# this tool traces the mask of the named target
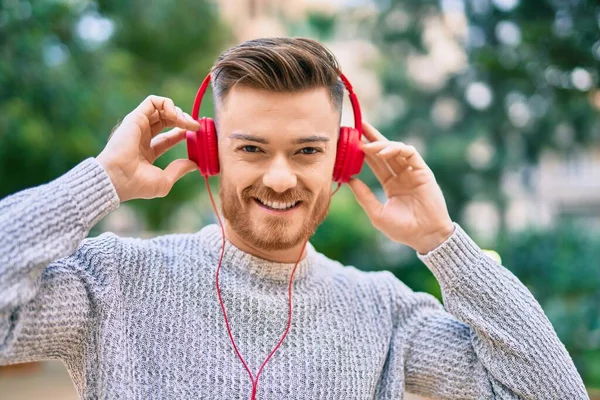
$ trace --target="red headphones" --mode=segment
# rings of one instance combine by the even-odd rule
[[[360,146],[361,137],[363,132],[361,110],[356,96],[351,85],[345,76],[340,73],[340,77],[349,94],[353,110],[355,127],[341,127],[337,144],[337,153],[333,173],[333,181],[340,184],[348,182],[353,175],[360,173],[364,160],[365,155]],[[198,115],[203,97],[209,84],[211,75],[209,73],[202,83],[196,95],[191,116],[200,123],[200,128],[197,132],[187,131],[187,142],[188,158],[197,164],[201,173],[205,177],[217,175],[220,169],[218,155],[216,126],[212,118],[203,117],[198,120]]]

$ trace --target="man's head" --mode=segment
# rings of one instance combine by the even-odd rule
[[[220,193],[224,217],[235,234],[249,246],[265,251],[287,250],[299,245],[310,237],[325,217],[329,208],[332,174],[336,153],[344,88],[339,78],[339,68],[335,57],[323,46],[313,40],[297,38],[269,38],[249,41],[228,50],[219,57],[213,69],[211,78],[215,102],[221,177]],[[292,206],[285,211],[272,210],[287,206]]]

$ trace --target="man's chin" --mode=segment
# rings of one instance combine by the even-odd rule
[[[241,241],[252,248],[266,252],[290,250],[301,245],[310,238],[319,225],[324,219],[328,210],[330,197],[321,196],[313,202],[301,202],[296,209],[286,212],[274,212],[263,208],[252,199],[245,198],[243,202],[229,201],[234,199],[233,195],[227,198],[227,193],[221,193],[223,215],[231,232]]]
[[[247,241],[254,247],[266,251],[282,251],[291,249],[309,239],[310,235],[301,233],[298,228],[290,228],[278,229],[276,233],[272,230],[266,229],[253,230],[252,234],[243,238]]]

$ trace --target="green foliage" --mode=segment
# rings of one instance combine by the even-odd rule
[[[227,34],[210,2],[201,0],[163,1],[150,2],[134,1],[29,2],[16,0],[0,2],[0,193],[0,197],[56,178],[85,158],[96,155],[102,150],[113,126],[151,93],[171,97],[182,109],[190,110],[195,92],[227,38]],[[196,184],[184,187],[179,183],[167,199],[133,203],[148,222],[148,226],[155,229],[163,226],[179,203],[196,195],[202,187]],[[157,162],[163,166],[176,157],[186,156],[184,146],[180,146],[176,151],[168,153]]]
[[[308,24],[318,35],[322,40],[325,40],[332,37],[334,33],[335,23],[336,16],[322,13],[311,12],[307,17]]]
[[[531,231],[508,237],[501,241],[500,250],[504,263],[531,291],[540,303],[575,362],[586,384],[595,387],[600,387],[600,314],[598,306],[600,302],[600,273],[597,268],[600,257],[600,237],[580,226],[565,223],[559,225],[554,229],[542,232]]]
[[[447,35],[454,35],[466,51],[469,63],[456,72],[450,71],[440,85],[433,87],[425,85],[414,79],[407,65],[414,56],[432,56],[427,73],[435,75],[435,65],[445,68],[446,60],[431,54],[437,40],[427,39],[427,28],[433,18],[441,22],[443,17],[437,1],[415,2],[392,0],[380,2],[381,8],[372,36],[385,56],[381,77],[386,98],[401,98],[402,106],[379,126],[383,133],[393,139],[410,140],[416,137],[424,144],[424,157],[434,171],[446,196],[452,216],[459,221],[465,206],[475,197],[495,202],[502,215],[505,209],[506,195],[499,190],[501,178],[505,172],[518,170],[536,162],[544,148],[567,153],[581,144],[600,143],[600,122],[592,96],[595,92],[593,83],[599,78],[600,44],[595,1],[558,2],[549,1],[533,2],[521,1],[511,10],[501,10],[488,1],[443,2],[447,4],[464,4],[468,34],[464,40],[458,30],[448,30]],[[475,83],[484,91],[488,90],[492,97],[488,106],[480,102],[479,106],[466,100]],[[491,156],[477,163],[469,153],[475,143],[484,143],[491,151]],[[453,109],[459,115],[452,121],[440,121],[440,104]],[[448,9],[450,19],[453,11]]]

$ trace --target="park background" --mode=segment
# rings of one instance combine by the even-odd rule
[[[600,95],[600,2],[580,0],[176,0],[0,0],[0,197],[56,178],[84,159],[99,154],[115,124],[149,94],[168,96],[189,113],[197,87],[220,52],[246,39],[269,36],[307,36],[323,42],[333,51],[356,90],[365,116],[389,138],[415,145],[433,170],[444,193],[451,214],[479,243],[526,284],[541,304],[570,353],[593,398],[600,385]],[[331,257],[364,270],[390,270],[413,289],[441,296],[437,281],[409,248],[389,241],[373,228],[350,192],[345,186],[333,199],[330,214],[313,239],[314,247]],[[178,182],[167,198],[127,202],[93,229],[91,236],[110,230],[121,235],[153,236],[169,232],[192,232],[216,221],[200,174],[193,172]],[[62,365],[52,362],[0,368],[0,399],[77,398]],[[187,156],[184,143],[157,160],[164,167],[172,159]],[[381,194],[372,174],[365,167],[361,176]],[[212,105],[206,100],[202,114],[212,116]],[[353,123],[347,103],[343,123]],[[212,178],[213,189],[218,187],[218,178]]]

